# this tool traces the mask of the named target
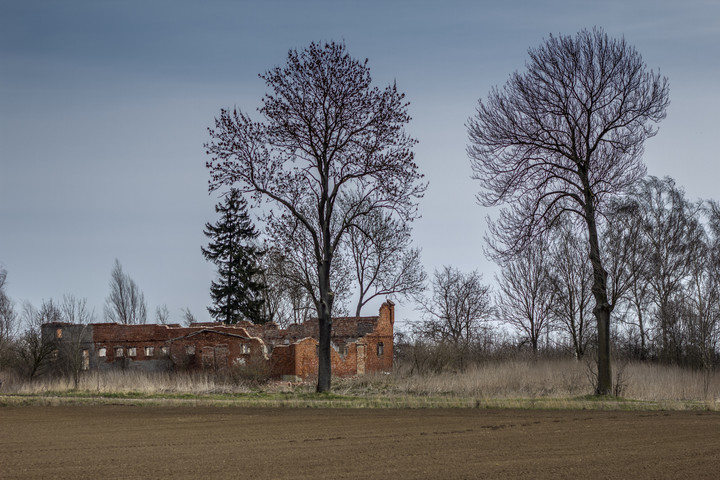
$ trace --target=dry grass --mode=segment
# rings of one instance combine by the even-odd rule
[[[252,391],[249,385],[230,381],[225,378],[220,378],[210,374],[161,372],[153,373],[137,371],[109,371],[105,372],[89,372],[81,376],[77,391],[100,394],[131,393],[140,393],[150,395],[172,393],[197,394],[220,393],[232,394],[247,393]],[[20,381],[16,379],[9,380],[7,388],[3,388],[4,392],[25,395],[75,391],[72,379],[57,377],[45,377],[31,381]]]
[[[699,371],[694,371],[674,366],[664,366],[637,362],[628,365],[625,372],[626,380],[626,388],[623,396],[634,399],[652,401],[720,401],[720,374],[716,373],[707,374]]]
[[[360,378],[335,381],[335,389],[345,394],[377,393],[422,396],[470,397],[490,401],[514,399],[544,400],[557,400],[591,395],[594,391],[586,363],[573,360],[541,360],[537,361],[517,361],[491,362],[471,368],[462,373],[449,373],[426,375],[404,375],[400,372],[390,375],[372,375]],[[720,403],[720,374],[707,375],[678,367],[636,362],[616,367],[615,373],[622,372],[622,398],[642,402],[699,402],[715,404]]]
[[[574,361],[517,361],[493,362],[475,366],[462,373],[446,375],[436,375],[421,377],[399,377],[398,386],[410,394],[430,394],[437,393],[495,399],[506,398],[566,397],[589,394],[590,389],[583,366]]]
[[[623,366],[623,400],[605,399],[599,401],[591,396],[593,390],[585,363],[572,360],[517,361],[483,363],[464,372],[427,375],[406,375],[401,371],[391,374],[377,374],[345,379],[335,379],[331,396],[320,397],[313,395],[314,383],[295,384],[272,382],[260,385],[199,373],[148,373],[133,371],[91,372],[83,376],[78,389],[74,391],[72,380],[46,378],[27,383],[5,375],[0,393],[16,397],[16,401],[26,398],[50,397],[81,398],[84,403],[92,398],[122,398],[155,402],[166,397],[169,403],[185,400],[197,402],[221,402],[234,405],[277,406],[413,407],[586,408],[662,408],[675,409],[698,408],[720,411],[720,375],[705,376],[701,373],[675,367],[643,363],[631,363]]]

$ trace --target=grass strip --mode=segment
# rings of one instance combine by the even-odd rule
[[[424,409],[445,408],[575,410],[648,411],[669,410],[720,411],[720,404],[716,402],[684,401],[641,401],[623,398],[587,396],[564,398],[476,398],[449,396],[374,395],[366,396],[309,393],[305,392],[291,393],[276,393],[258,392],[235,394],[218,393],[200,394],[176,393],[152,393],[132,392],[102,393],[83,391],[63,391],[38,394],[0,394],[0,406],[57,406],[64,405],[91,406],[95,405],[178,406],[196,405],[200,406],[286,408],[364,408],[373,409],[396,408]]]

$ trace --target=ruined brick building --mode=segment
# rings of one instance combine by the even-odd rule
[[[306,378],[317,374],[319,322],[315,319],[283,329],[272,323],[258,326],[247,321],[232,325],[214,323],[194,323],[189,326],[152,324],[140,325],[129,325],[113,323],[96,323],[85,325],[62,323],[47,323],[42,326],[43,340],[56,342],[58,349],[76,348],[82,356],[83,369],[139,369],[149,371],[177,369],[200,369],[221,371],[238,366],[252,366],[263,370],[275,378]],[[390,371],[392,367],[393,349],[394,303],[388,301],[380,307],[379,315],[372,317],[342,317],[333,319],[331,360],[333,374],[340,376],[362,375],[368,372]]]

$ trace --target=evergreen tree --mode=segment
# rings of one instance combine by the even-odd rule
[[[209,313],[219,321],[230,324],[246,319],[256,323],[263,323],[267,321],[262,314],[263,299],[261,293],[267,287],[259,281],[261,270],[259,261],[263,253],[252,242],[258,235],[248,215],[246,202],[237,189],[232,188],[225,196],[224,201],[215,205],[215,210],[222,217],[213,225],[207,222],[204,232],[211,240],[206,248],[202,248],[203,257],[217,265],[219,278],[211,284],[211,296],[214,304],[208,308]]]

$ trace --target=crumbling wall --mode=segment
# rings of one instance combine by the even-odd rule
[[[365,363],[365,368],[366,372],[392,372],[393,350],[394,320],[394,304],[386,301],[381,308],[376,327],[373,332],[368,334],[363,337],[363,342],[367,345]]]
[[[166,343],[173,327],[179,328],[179,325],[158,325],[154,324],[140,325],[130,325],[110,323],[98,323],[93,325],[93,339],[95,351],[95,357],[101,370],[116,369],[139,369],[147,371],[164,371],[169,369],[172,365]]]
[[[86,326],[45,324],[42,334],[49,339],[57,336],[58,329],[65,329],[69,333],[82,327],[83,338],[92,349],[91,368],[109,369],[116,368],[140,368],[146,370],[166,370],[170,368],[208,369],[219,371],[256,362],[265,362],[271,375],[277,377],[289,376],[306,378],[316,376],[318,368],[317,342],[318,334],[318,320],[314,319],[282,329],[275,324],[255,325],[245,321],[231,326],[213,323],[199,323],[186,327],[178,325],[127,325],[111,323],[97,323]],[[394,309],[392,302],[382,304],[378,317],[342,317],[333,319],[331,361],[333,373],[339,376],[350,376],[375,371],[388,371],[392,370]]]
[[[258,338],[248,336],[246,331],[242,329],[232,333],[207,329],[203,329],[168,341],[170,357],[173,363],[177,368],[210,370],[218,372],[227,372],[230,368],[246,366],[254,362],[268,362],[264,342]]]
[[[295,358],[295,344],[291,344],[287,345],[281,345],[274,347],[270,358],[271,366],[271,376],[278,378],[288,377],[284,379],[293,379],[300,376],[296,373]]]

